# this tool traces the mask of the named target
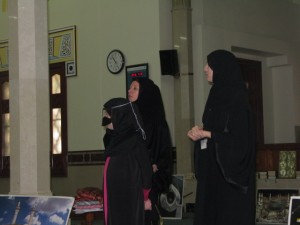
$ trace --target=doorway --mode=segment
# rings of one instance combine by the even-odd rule
[[[252,60],[238,58],[238,61],[241,67],[243,77],[246,83],[249,92],[249,96],[250,104],[255,116],[256,126],[256,144],[264,144],[264,130],[263,111],[262,88],[262,66],[260,61],[256,61]]]

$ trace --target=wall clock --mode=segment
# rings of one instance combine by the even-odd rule
[[[121,72],[124,67],[125,63],[125,59],[124,55],[120,50],[114,49],[108,54],[107,61],[107,67],[109,71],[113,74],[117,74]]]

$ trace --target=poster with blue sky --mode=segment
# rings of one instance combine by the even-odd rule
[[[72,209],[74,201],[73,197],[47,196],[20,196],[4,195],[0,195],[0,225],[10,225],[14,224],[23,225],[66,225]]]

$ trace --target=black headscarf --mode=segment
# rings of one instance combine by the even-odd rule
[[[113,130],[106,129],[106,136],[109,135],[109,141],[107,144],[105,152],[106,156],[116,154],[121,151],[127,151],[131,149],[118,145],[124,142],[129,137],[135,134],[139,135],[144,139],[146,138],[145,133],[142,127],[142,122],[139,111],[135,105],[124,98],[113,98],[104,104],[104,109],[111,117],[112,122],[113,126]]]
[[[226,111],[233,110],[231,109],[244,107],[245,108],[249,108],[248,94],[246,86],[242,75],[240,66],[235,56],[231,52],[224,50],[217,50],[210,53],[207,57],[207,62],[210,67],[213,71],[213,83],[207,100],[203,117],[203,123],[206,124],[208,110],[212,109],[216,109]]]
[[[132,81],[137,81],[139,84],[139,92],[138,99],[134,103],[138,106],[141,113],[144,121],[151,120],[153,120],[159,122],[163,119],[165,119],[165,113],[162,99],[161,95],[160,90],[156,84],[150,79],[146,78],[136,78]]]

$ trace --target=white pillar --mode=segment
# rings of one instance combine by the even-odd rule
[[[51,195],[50,186],[50,130],[49,125],[50,121],[49,100],[49,75],[48,52],[47,2],[47,0],[10,0],[8,3],[9,27],[9,71],[10,93],[11,148],[10,163],[10,194],[39,195]]]
[[[174,79],[175,89],[174,87],[175,105],[175,134],[177,158],[177,173],[182,174],[191,173],[193,170],[193,143],[187,136],[187,132],[194,124],[194,119],[193,112],[194,114],[193,81],[193,71],[192,46],[191,12],[192,12],[190,0],[173,0],[172,16],[173,24],[173,43],[178,52],[179,65],[180,69],[180,76]]]

